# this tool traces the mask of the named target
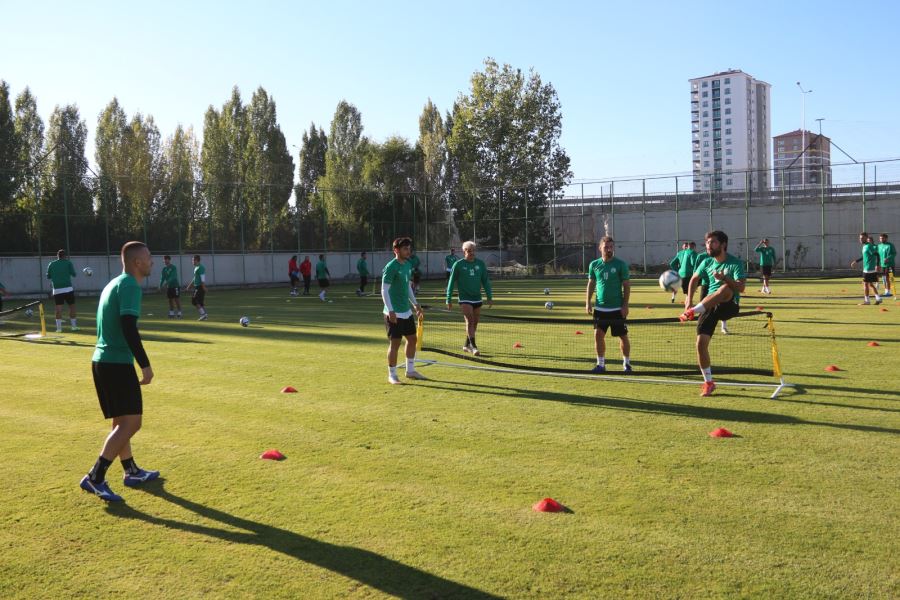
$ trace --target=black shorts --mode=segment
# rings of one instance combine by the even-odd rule
[[[421,273],[418,271],[414,271],[412,274],[412,281],[417,284],[421,281]]]
[[[863,273],[863,282],[868,283],[878,283],[878,273],[874,272],[870,273]],[[61,304],[58,301],[57,304]]]
[[[92,371],[94,383],[101,409],[105,418],[119,417],[125,415],[142,415],[142,394],[134,365],[129,364],[98,362],[92,362]]]
[[[687,275],[687,277],[681,279],[681,286],[682,292],[686,295],[688,292],[689,285],[691,277]]]
[[[417,326],[417,321],[414,314],[406,318],[397,318],[397,323],[391,323],[387,315],[384,315],[385,328],[388,338],[397,339],[416,334]]]
[[[483,306],[483,302],[481,301],[475,302],[465,301],[461,301],[458,303],[462,306],[463,305],[468,305],[472,307],[474,309],[479,309]]]
[[[368,279],[367,275],[360,275],[360,289],[365,289],[368,283]]]
[[[761,268],[762,272],[765,277],[770,277],[772,273],[772,266],[770,265],[762,265]]]
[[[595,330],[600,328],[604,333],[610,328],[612,337],[621,337],[628,334],[627,326],[620,310],[612,311],[599,311],[595,309],[593,312],[593,325]]]
[[[289,274],[290,280],[292,286],[296,286],[299,282],[299,277],[294,273]]]
[[[205,290],[201,288],[195,288],[193,292],[191,301],[194,306],[204,306],[205,296]]]
[[[318,284],[320,288],[325,289],[329,287],[330,283],[331,282],[327,279],[318,279]]]
[[[70,291],[65,293],[57,294],[53,295],[54,302],[57,307],[65,303],[69,305],[75,305],[75,296],[74,291]]]
[[[167,299],[176,299],[180,297],[180,287],[177,286],[167,287]]]
[[[725,321],[737,315],[739,311],[739,305],[732,300],[727,302],[719,304],[710,311],[707,311],[700,315],[697,325],[697,335],[705,334],[711,337],[715,331],[716,324],[721,321]]]

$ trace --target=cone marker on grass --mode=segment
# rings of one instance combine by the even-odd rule
[[[717,428],[709,433],[709,437],[722,438],[727,438],[734,437],[734,434],[726,428]]]
[[[841,370],[838,366],[834,365],[829,365],[825,367],[825,371],[828,372],[834,372],[841,371]]]
[[[537,512],[565,512],[565,507],[555,500],[549,497],[541,500],[533,505],[533,510]]]
[[[299,392],[293,387],[291,386],[287,386],[281,389],[281,393],[295,393]]]
[[[273,460],[279,461],[286,459],[286,456],[276,449],[269,449],[260,455],[260,459]]]

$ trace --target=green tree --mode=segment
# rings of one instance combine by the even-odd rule
[[[99,217],[105,221],[109,234],[114,241],[125,237],[131,217],[131,206],[126,202],[121,189],[124,179],[129,176],[127,154],[128,117],[117,99],[114,99],[105,107],[99,116],[95,136],[95,159],[98,173],[97,190],[97,210]]]
[[[156,230],[163,232],[160,236],[159,248],[171,251],[183,250],[187,248],[194,250],[209,247],[209,231],[208,212],[204,196],[197,192],[197,183],[200,178],[199,155],[199,145],[192,128],[185,129],[179,124],[173,135],[167,138],[163,146],[163,181],[160,201],[154,222]]]
[[[331,127],[325,159],[325,173],[318,181],[319,195],[327,211],[328,219],[346,225],[367,219],[369,208],[366,194],[360,192],[363,186],[363,162],[368,141],[363,135],[362,118],[358,108],[342,99],[338,105],[331,123]]]
[[[19,143],[18,165],[22,170],[26,178],[18,190],[18,204],[23,208],[33,213],[36,209],[36,176],[44,157],[44,124],[38,113],[37,102],[27,86],[16,98],[15,107],[15,126]]]
[[[302,215],[309,209],[309,199],[318,182],[326,174],[326,155],[328,147],[328,139],[323,129],[316,127],[315,123],[311,123],[309,130],[303,133],[301,146],[299,154],[299,179],[297,189],[297,203]]]
[[[25,181],[23,165],[19,165],[20,141],[16,128],[12,105],[10,101],[9,86],[5,81],[0,80],[0,250],[16,250],[12,245],[20,242],[21,233],[16,230],[22,230],[25,221],[17,206],[16,199],[20,188]]]

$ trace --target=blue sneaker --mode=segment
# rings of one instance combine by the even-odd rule
[[[606,372],[605,366],[595,365],[593,369],[590,372],[593,374],[601,374]]]
[[[629,374],[633,372],[632,366],[629,364],[623,366],[623,372],[627,374]]]
[[[125,473],[123,481],[124,485],[131,487],[135,487],[140,485],[143,483],[157,479],[160,475],[160,471],[152,471],[140,469],[135,473]]]
[[[123,500],[122,497],[112,492],[108,485],[108,482],[105,481],[100,484],[96,484],[91,481],[89,476],[85,475],[80,483],[80,487],[85,491],[96,495],[101,499],[108,502],[118,502]]]

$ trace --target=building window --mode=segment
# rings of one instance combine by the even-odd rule
[[[725,120],[725,124],[727,125],[731,125],[731,119],[729,118]]]
[[[726,104],[730,104],[731,100],[730,98],[725,98],[724,103]]]
[[[704,118],[708,117],[708,111],[703,111],[703,116]]]
[[[731,140],[730,138],[726,138],[725,144],[727,145],[731,145]]]
[[[707,127],[709,126],[709,122],[707,121],[703,121],[703,127]]]
[[[730,108],[726,108],[725,110],[725,114],[727,115],[731,114],[731,110]]]
[[[708,167],[710,166],[710,162],[708,161],[704,161],[703,165],[705,166],[703,167]]]
[[[725,77],[724,82],[726,85],[730,84],[730,78],[726,78]]]
[[[704,147],[709,147],[709,141],[704,141],[703,144]]]
[[[726,136],[731,134],[731,130],[732,129],[728,128],[725,131]]]
[[[733,183],[732,179],[726,179],[726,185],[730,186],[734,184]]]
[[[707,150],[708,151],[704,151],[703,154],[704,157],[709,157],[709,151]]]
[[[708,91],[703,91],[702,93],[702,97],[704,98],[708,97],[709,94]]]
[[[726,95],[730,95],[730,88],[725,88],[724,93]]]
[[[709,131],[707,130],[703,132],[703,137],[709,137]]]
[[[702,83],[702,87],[705,88],[709,87],[708,86],[708,81],[703,81]]]
[[[726,149],[726,155],[730,155],[732,154],[732,150],[730,149]]]
[[[732,159],[726,159],[726,165],[732,165]]]

